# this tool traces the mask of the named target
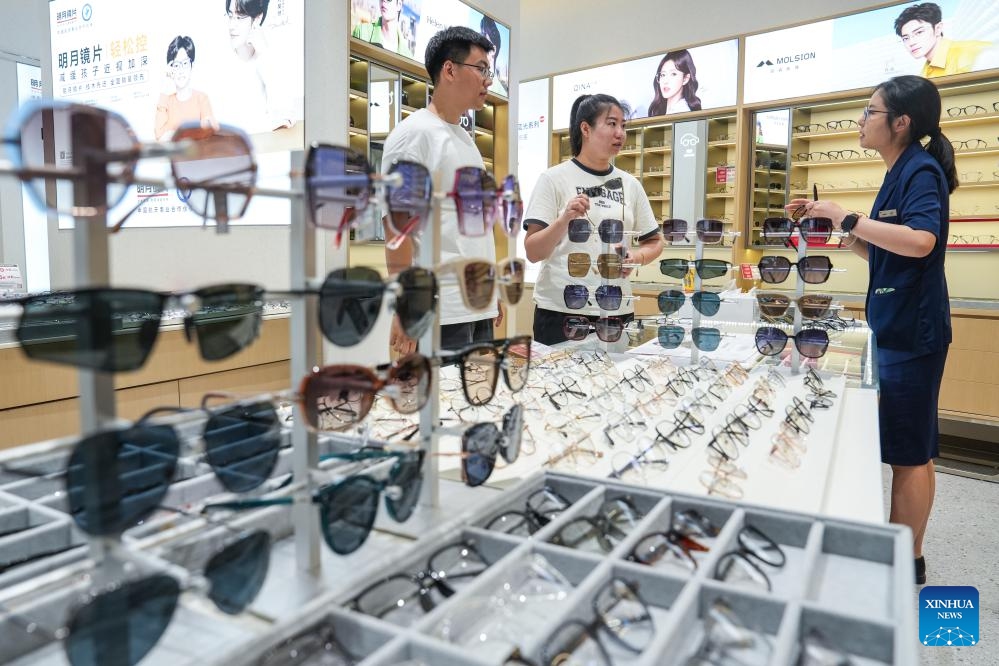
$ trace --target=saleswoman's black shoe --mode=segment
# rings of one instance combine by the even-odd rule
[[[917,585],[922,585],[926,583],[926,566],[924,556],[915,558],[915,581]]]

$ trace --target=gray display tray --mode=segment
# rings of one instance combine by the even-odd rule
[[[803,637],[818,628],[827,642],[859,664],[911,664],[917,661],[914,642],[915,612],[910,532],[897,525],[875,526],[715,499],[653,490],[617,482],[555,473],[538,473],[509,489],[499,501],[466,513],[457,525],[426,535],[378,574],[386,575],[423,569],[430,554],[451,541],[472,540],[487,559],[502,556],[487,569],[408,628],[350,611],[343,606],[375,579],[358,580],[346,591],[321,597],[227,658],[251,664],[277,643],[328,616],[336,617],[357,641],[355,631],[379,637],[381,649],[355,652],[366,666],[386,666],[408,660],[437,665],[468,666],[503,663],[515,648],[535,664],[552,632],[567,619],[591,620],[593,594],[613,575],[635,583],[651,610],[656,629],[653,639],[638,658],[611,650],[615,664],[681,664],[696,651],[705,632],[705,618],[716,599],[723,599],[741,621],[761,639],[743,657],[747,663],[794,664],[798,658]],[[573,586],[563,604],[514,643],[487,642],[474,649],[438,638],[441,622],[474,613],[469,601],[496,587],[527,554],[542,554]],[[705,541],[710,551],[699,555],[696,572],[661,562],[649,567],[625,559],[644,534],[669,527],[673,512],[694,507],[722,528],[716,537]],[[552,544],[550,540],[567,521],[593,514],[604,500],[627,494],[646,515],[610,553],[583,552]],[[724,553],[737,547],[739,531],[745,525],[755,526],[780,544],[788,559],[783,569],[766,569],[774,588],[768,593],[713,579],[712,571]],[[547,484],[574,502],[568,509],[529,538],[486,531],[482,527],[501,512],[523,509],[527,495]]]

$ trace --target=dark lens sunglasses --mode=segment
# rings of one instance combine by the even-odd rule
[[[701,259],[691,262],[685,259],[672,258],[660,260],[660,272],[669,277],[681,279],[687,274],[692,264],[698,276],[703,279],[711,279],[724,276],[731,270],[731,264],[726,261],[714,259]]]
[[[690,299],[694,308],[703,315],[710,317],[716,315],[720,309],[722,301],[718,293],[700,291],[691,294]],[[684,292],[677,290],[665,290],[658,295],[657,300],[659,311],[664,314],[668,315],[678,312],[683,305],[687,297]]]
[[[387,245],[393,250],[400,245],[405,237],[424,228],[428,220],[432,196],[432,179],[428,170],[421,164],[407,160],[394,161],[384,178],[374,173],[366,157],[351,148],[313,143],[307,156],[305,172],[307,205],[310,219],[316,227],[337,232],[335,243],[339,246],[345,233],[359,224],[375,192],[376,183],[384,189],[388,223],[396,235]]]
[[[189,306],[184,319],[185,335],[189,341],[196,337],[201,355],[206,360],[222,360],[245,348],[258,336],[263,308],[263,290],[253,284],[227,284],[172,294],[132,289],[92,288],[35,295],[9,301],[23,306],[15,335],[27,356],[34,359],[106,372],[132,371],[143,366],[158,336],[162,313],[168,302],[176,299]]]
[[[176,609],[182,588],[177,580],[165,574],[154,575],[116,585],[92,597],[73,611],[64,645],[68,661],[75,666],[94,666],[98,664],[117,664],[131,666],[138,663],[151,651],[168,628]],[[208,596],[222,612],[232,615],[240,613],[255,599],[263,585],[269,566],[271,539],[267,532],[256,531],[243,535],[213,555],[206,565],[203,574],[210,586]]]
[[[308,426],[318,431],[340,431],[362,421],[368,415],[377,393],[382,393],[397,412],[406,414],[416,413],[425,405],[428,398],[431,380],[429,359],[415,352],[373,369],[359,365],[337,364],[315,369],[302,380],[298,394],[298,399]]]
[[[63,476],[70,515],[81,530],[93,536],[116,535],[146,519],[158,509],[174,478],[182,444],[181,434],[171,425],[149,423],[150,416],[166,410],[157,409],[144,416],[132,426],[100,431],[79,440],[68,459],[65,472],[54,475],[46,474],[23,467],[0,466],[8,474],[31,477]],[[246,492],[262,485],[271,475],[278,459],[281,442],[281,429],[278,415],[272,402],[260,401],[204,410],[208,417],[202,432],[205,445],[205,458],[227,491]]]
[[[447,194],[455,201],[459,232],[466,237],[481,237],[489,233],[495,224],[500,224],[507,236],[515,236],[519,231],[523,213],[523,205],[520,199],[519,188],[515,178],[508,176],[502,187],[498,187],[492,175],[479,167],[461,167],[455,171],[453,190]]]
[[[623,299],[623,292],[621,287],[617,285],[598,285],[593,293],[597,304],[602,310],[619,310]],[[588,286],[577,284],[565,285],[563,292],[564,304],[570,309],[582,309],[590,303],[590,291]]]
[[[780,354],[784,349],[789,338],[793,338],[797,349],[801,355],[810,358],[820,358],[825,354],[829,344],[828,333],[822,329],[803,329],[795,335],[789,335],[781,329],[774,327],[761,327],[756,330],[755,339],[756,347],[761,354],[769,356]]]
[[[707,327],[696,327],[691,329],[691,338],[696,347],[703,351],[715,351],[720,344],[722,335],[720,329]],[[666,349],[675,349],[682,343],[685,333],[684,327],[676,325],[663,325],[658,327],[658,339],[660,346]]]
[[[492,399],[501,369],[506,384],[511,392],[517,392],[525,387],[529,371],[532,339],[530,335],[473,344],[454,354],[442,357],[440,361],[441,367],[458,364],[464,394],[469,405],[480,406],[489,403]]]
[[[382,449],[362,449],[357,452],[322,456],[321,460],[334,459],[353,461],[378,460],[395,460],[385,480],[379,480],[367,474],[357,474],[317,489],[311,502],[320,506],[319,519],[324,539],[332,551],[338,554],[349,554],[361,547],[369,536],[377,513],[379,498],[384,490],[386,507],[391,517],[398,522],[404,522],[410,518],[418,501],[423,479],[422,467],[425,454],[423,450],[403,451],[390,451]],[[271,506],[293,505],[296,499],[289,497],[259,498],[207,504],[203,510],[248,510]]]
[[[800,277],[804,282],[812,284],[819,284],[827,281],[833,267],[831,260],[824,256],[807,256],[796,262],[791,262],[788,258],[777,255],[762,256],[758,264],[761,278],[764,282],[775,284],[784,282],[790,273],[791,267],[796,267]]]
[[[588,242],[591,232],[595,230],[602,243],[610,244],[622,243],[624,236],[624,225],[622,220],[612,219],[603,219],[596,228],[588,218],[578,218],[569,222],[568,231],[568,237],[571,242]]]
[[[796,227],[808,245],[822,245],[828,243],[832,233],[833,227],[831,219],[822,217],[809,217],[798,220],[785,217],[770,217],[763,220],[763,238],[768,239],[776,239],[789,240]]]
[[[618,342],[626,326],[621,317],[601,317],[593,320],[585,316],[565,316],[563,322],[563,333],[568,340],[577,341],[585,339],[591,332],[595,332],[600,340],[604,342]]]
[[[514,404],[503,417],[502,429],[490,422],[478,423],[465,430],[462,436],[462,480],[469,486],[479,486],[489,479],[494,467],[499,453],[507,463],[514,463],[519,456],[523,426],[523,411],[520,405]]]
[[[319,290],[319,323],[324,336],[335,345],[348,347],[356,345],[366,338],[374,327],[380,312],[386,291],[394,291],[394,310],[403,329],[410,338],[418,339],[427,331],[433,318],[438,297],[438,285],[434,274],[424,268],[412,267],[404,270],[391,280],[383,281],[378,271],[363,266],[331,270]]]

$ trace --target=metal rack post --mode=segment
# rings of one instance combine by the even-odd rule
[[[796,278],[796,288],[795,292],[798,299],[804,294],[805,284],[800,271],[800,262],[807,256],[807,241],[802,235],[797,246],[797,260],[799,263]],[[791,374],[797,374],[800,372],[800,365],[801,359],[795,342],[791,347]],[[801,310],[796,301],[793,318],[793,334],[797,335],[800,331],[802,327],[802,321]]]
[[[307,428],[305,415],[296,403],[291,438],[293,449],[293,473],[295,478],[306,483],[295,494],[295,501],[292,511],[296,549],[296,560],[300,571],[316,572],[320,565],[320,538],[317,508],[312,502],[312,483],[310,471],[318,465],[318,444],[316,434]],[[317,307],[311,307],[305,295],[291,297],[292,308],[290,326],[291,348],[290,370],[292,387],[317,366],[319,345]],[[300,196],[291,198],[290,251],[290,287],[292,291],[301,294],[307,289],[316,269],[316,233],[314,227],[306,221],[305,198]],[[304,154],[296,150],[292,155],[293,191],[304,192]]]
[[[420,441],[428,444],[424,460],[423,479],[421,490],[420,505],[429,508],[436,508],[439,504],[439,480],[437,455],[439,447],[439,435],[437,431],[439,421],[439,364],[432,362],[431,367],[429,393],[430,397],[420,412]],[[446,195],[435,191],[433,201],[431,223],[420,235],[418,258],[420,266],[429,268],[436,267],[440,260],[441,209]],[[435,305],[433,321],[419,341],[419,347],[427,357],[436,357],[440,351],[440,298]]]

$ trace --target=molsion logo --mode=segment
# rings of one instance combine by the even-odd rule
[[[919,638],[922,645],[943,647],[974,646],[980,642],[979,629],[979,591],[973,586],[926,586],[919,593]]]
[[[785,55],[771,59],[767,58],[760,60],[756,67],[759,68],[768,67],[771,73],[789,71],[799,69],[802,64],[817,59],[817,53],[814,51]]]

